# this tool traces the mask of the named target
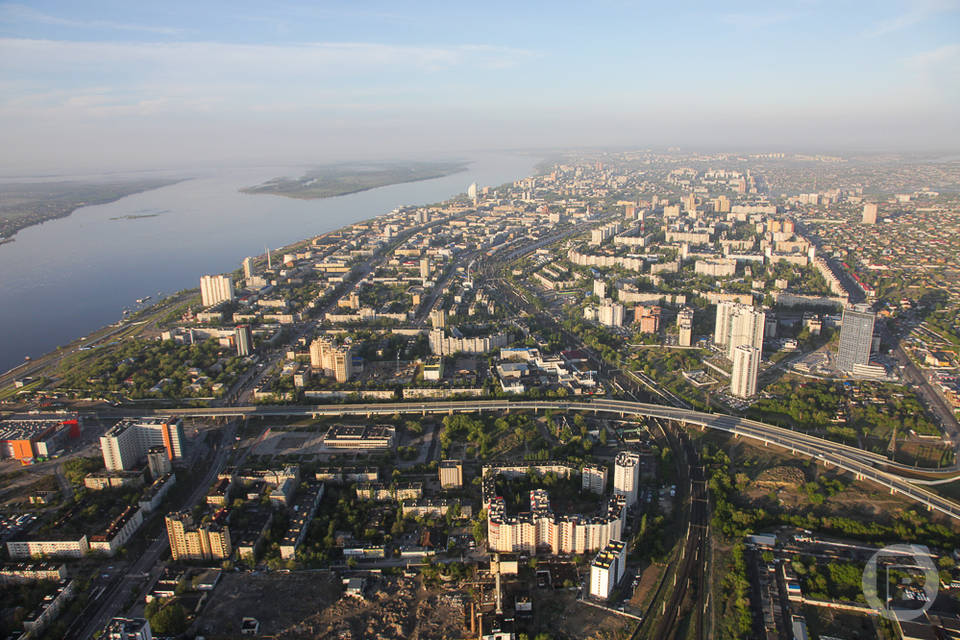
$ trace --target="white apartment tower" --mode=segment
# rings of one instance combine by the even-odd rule
[[[590,578],[590,596],[607,600],[625,573],[626,559],[626,546],[621,540],[611,540],[595,557],[591,565]]]
[[[250,279],[254,272],[254,265],[253,258],[248,256],[242,262],[242,266],[245,279]]]
[[[183,442],[182,419],[169,417],[145,417],[138,420],[124,420],[111,427],[100,439],[101,447],[106,469],[110,471],[119,471],[133,469],[146,456],[152,447],[163,446],[170,460],[183,458]]]
[[[602,300],[606,297],[606,284],[604,280],[595,279],[593,285],[593,294]]]
[[[235,300],[233,284],[231,277],[227,275],[203,275],[200,283],[202,303],[205,307],[213,306],[222,302]]]
[[[678,329],[679,333],[678,338],[678,345],[687,347],[692,345],[692,336],[694,313],[693,308],[685,307],[678,313],[677,320]]]
[[[615,458],[614,477],[614,494],[625,496],[627,508],[637,503],[640,474],[640,456],[636,452],[628,451],[620,451]]]
[[[588,491],[602,495],[606,487],[607,475],[607,471],[606,467],[598,465],[585,465],[581,472],[581,491]]]
[[[730,390],[733,395],[744,398],[750,397],[756,394],[761,350],[745,344],[739,346],[734,350],[733,365]]]
[[[729,302],[721,302],[717,306],[714,343],[719,346],[725,346],[727,357],[732,360],[736,348],[744,344],[762,350],[765,324],[765,315],[763,311],[752,306]]]
[[[599,305],[598,314],[598,321],[602,324],[608,326],[619,327],[623,327],[624,308],[621,304],[610,302]]]

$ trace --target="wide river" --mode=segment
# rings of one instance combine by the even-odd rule
[[[279,176],[300,176],[301,169],[268,167],[210,171],[197,178],[120,199],[114,203],[80,208],[67,217],[21,230],[12,242],[0,246],[0,373],[24,361],[24,356],[38,356],[121,318],[122,309],[136,307],[136,299],[184,289],[198,286],[202,274],[227,272],[236,269],[245,256],[263,253],[265,247],[276,248],[408,205],[435,203],[464,192],[471,182],[494,187],[531,174],[538,159],[530,156],[475,154],[467,171],[436,179],[389,186],[339,197],[315,200],[299,200],[273,195],[247,195],[237,190]],[[151,216],[131,219],[123,216]]]

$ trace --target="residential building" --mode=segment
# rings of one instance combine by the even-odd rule
[[[837,368],[841,371],[852,373],[855,365],[868,365],[872,346],[875,320],[875,314],[869,310],[869,305],[856,305],[844,308],[837,357]]]
[[[171,552],[171,557],[175,560],[183,559],[190,560],[226,560],[232,555],[229,527],[224,524],[226,513],[222,508],[212,516],[205,517],[202,523],[196,524],[190,512],[184,511],[168,514],[165,519]]]
[[[598,465],[585,465],[581,471],[581,490],[601,494],[605,491],[607,479],[607,467]]]
[[[253,340],[252,333],[248,325],[242,325],[235,328],[235,342],[238,356],[241,357],[248,356],[252,351]]]
[[[867,203],[863,205],[862,222],[864,224],[876,224],[878,211],[878,204],[874,203]]]
[[[151,446],[147,451],[147,465],[152,479],[156,480],[166,475],[172,471],[172,463],[165,447],[161,445],[157,446]]]
[[[329,338],[322,336],[314,340],[310,346],[310,355],[311,367],[316,370],[322,370],[325,375],[334,377],[337,382],[341,383],[349,381],[353,374],[352,362],[353,358],[352,345],[337,345]]]
[[[205,275],[201,277],[201,302],[204,307],[208,307],[225,302],[234,301],[235,295],[232,279],[229,275]]]
[[[733,365],[730,389],[733,395],[744,398],[751,397],[756,394],[760,359],[760,349],[745,344],[737,347],[734,351]]]
[[[113,471],[128,470],[134,468],[145,458],[151,447],[164,446],[168,459],[175,460],[183,457],[183,440],[182,419],[170,417],[145,417],[136,420],[126,419],[119,422],[108,430],[100,439],[103,458],[107,469]]]
[[[693,309],[686,307],[679,312],[677,317],[678,335],[678,346],[692,346],[692,337],[694,313]]]
[[[141,618],[128,618],[116,617],[109,622],[104,632],[101,636],[104,640],[153,640],[153,636],[151,630],[149,622],[145,619]]]
[[[624,308],[621,304],[610,302],[605,302],[599,306],[597,319],[602,324],[606,326],[619,327],[623,327]]]
[[[715,344],[726,348],[727,357],[732,360],[735,349],[742,344],[762,349],[765,324],[765,315],[763,311],[754,307],[733,302],[724,302],[717,303],[717,310],[714,340]]]
[[[625,496],[627,508],[636,504],[639,490],[640,468],[640,457],[638,453],[631,451],[621,451],[616,455],[614,467],[614,494]]]
[[[659,332],[662,309],[658,306],[646,306],[640,305],[635,308],[635,315],[634,322],[639,326],[639,330],[643,333],[650,333],[654,334]]]
[[[595,557],[591,564],[589,593],[593,597],[605,600],[609,598],[613,591],[624,575],[626,563],[626,546],[624,542],[617,540],[611,540]]]

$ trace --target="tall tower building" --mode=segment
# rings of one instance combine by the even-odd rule
[[[867,224],[876,224],[878,211],[878,205],[875,203],[866,203],[863,208],[862,219],[862,223]]]
[[[254,265],[253,258],[248,256],[242,262],[242,266],[245,280],[251,278],[254,272]]]
[[[856,305],[844,309],[842,316],[842,323],[837,356],[837,368],[845,372],[852,372],[855,364],[868,365],[871,351],[875,318],[875,314],[870,311],[868,305]]]
[[[249,325],[242,325],[235,328],[235,340],[237,351],[237,355],[241,357],[250,355],[253,343],[251,331]]]
[[[438,308],[432,310],[429,315],[429,320],[430,318],[432,328],[437,329],[444,329],[446,326],[446,312],[442,309]]]
[[[638,453],[630,451],[621,451],[616,455],[614,470],[614,494],[625,496],[628,507],[636,503],[639,489],[640,469],[640,457]]]
[[[429,279],[431,274],[431,263],[429,257],[423,257],[420,261],[420,275],[421,279],[425,281]]]
[[[745,398],[750,397],[756,394],[760,359],[760,349],[745,344],[738,346],[734,351],[730,390],[733,395]]]
[[[593,294],[602,300],[606,297],[606,282],[599,279],[595,279],[593,283]]]
[[[202,522],[199,526],[195,524],[192,516],[189,511],[174,512],[167,515],[165,521],[172,557],[175,561],[180,559],[191,560],[221,560],[228,559],[232,553],[232,547],[229,528],[220,522],[217,517]]]
[[[203,306],[208,307],[222,302],[235,300],[234,289],[231,277],[227,275],[202,275],[200,287]]]
[[[149,448],[147,455],[147,465],[150,472],[151,478],[155,480],[172,471],[172,465],[165,447],[161,446],[154,446]]]
[[[106,468],[112,471],[131,470],[148,454],[151,447],[162,446],[170,460],[183,458],[183,442],[182,419],[169,417],[145,417],[138,420],[122,420],[108,430],[100,439],[102,452]]]
[[[685,307],[678,313],[677,320],[677,324],[679,332],[678,341],[679,346],[692,346],[692,336],[694,313],[693,308]]]
[[[762,310],[746,305],[730,302],[720,302],[717,307],[714,341],[716,345],[726,347],[727,357],[732,360],[735,348],[745,344],[762,350],[765,324],[765,315]]]

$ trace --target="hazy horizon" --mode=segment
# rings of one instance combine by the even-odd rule
[[[172,3],[150,6],[50,1],[0,3],[0,142],[9,150],[0,166],[2,175],[284,163],[295,164],[508,150],[650,146],[839,152],[847,150],[952,152],[960,145],[960,1],[882,2],[867,6],[835,6],[805,1],[782,5],[631,7],[615,2],[537,8],[503,3],[440,8],[371,3],[361,8],[336,4]]]

